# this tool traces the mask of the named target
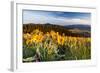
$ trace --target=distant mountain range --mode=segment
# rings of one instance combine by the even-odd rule
[[[76,24],[72,25],[66,25],[65,27],[68,29],[75,29],[86,30],[91,31],[91,26],[89,25],[83,24],[85,25],[81,24]]]

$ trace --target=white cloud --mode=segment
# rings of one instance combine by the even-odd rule
[[[58,20],[59,22],[64,24],[65,25],[70,24],[68,25],[73,24],[81,24],[86,25],[84,24],[89,25],[91,24],[90,20],[86,19],[88,20],[84,19],[74,18],[56,18],[57,22]]]
[[[62,25],[66,25],[77,24],[81,24],[85,25],[86,24],[90,25],[91,24],[90,19],[83,18],[85,19],[80,18],[76,18],[62,17],[55,17],[50,15],[50,14],[36,13],[37,12],[33,13],[29,13],[25,12],[27,13],[24,12],[23,17],[23,23],[43,23],[41,24],[46,23],[48,23]]]

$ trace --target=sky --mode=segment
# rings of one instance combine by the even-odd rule
[[[29,10],[23,10],[23,17],[22,15],[23,19],[23,24],[31,23],[42,24],[48,23],[60,25],[71,25],[75,24],[90,25],[91,23],[91,13],[76,12],[67,12],[53,11],[43,11]]]

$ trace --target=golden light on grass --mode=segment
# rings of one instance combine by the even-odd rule
[[[57,57],[56,56],[60,57],[58,59],[61,57],[62,59],[64,56],[65,61],[67,59],[86,59],[91,58],[90,51],[91,42],[91,38],[89,37],[77,37],[67,36],[63,34],[64,35],[60,35],[59,32],[56,32],[52,30],[49,32],[44,33],[41,31],[37,29],[35,30],[31,33],[26,33],[23,35],[24,43],[27,43],[24,45],[27,45],[29,49],[31,47],[33,50],[38,49],[38,51],[40,54],[38,55],[40,59],[41,56],[41,60],[46,60],[44,61],[49,60],[53,60]],[[69,56],[71,57],[66,57],[68,53],[70,53]],[[62,49],[62,52],[59,51]],[[59,56],[59,52],[61,53]],[[30,45],[32,46],[29,46]]]

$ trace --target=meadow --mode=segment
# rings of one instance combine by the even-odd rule
[[[54,26],[50,27],[52,26],[49,27],[45,25],[45,26],[49,28],[44,28],[43,26],[43,28],[38,25],[39,26],[34,26],[34,27],[27,25],[28,27],[25,26],[25,23],[23,26],[23,38],[22,36],[23,40],[23,62],[38,62],[55,61],[59,61],[76,60],[82,60],[91,59],[91,38],[90,36],[86,36],[81,33],[80,34],[78,33],[72,33],[68,31],[69,29],[65,31],[66,30],[61,27]],[[58,29],[56,29],[57,27]]]

